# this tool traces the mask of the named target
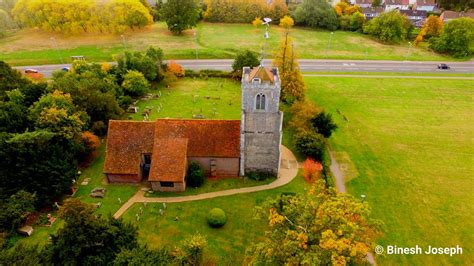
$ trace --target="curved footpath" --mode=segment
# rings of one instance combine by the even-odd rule
[[[154,202],[159,203],[164,202],[169,203],[201,200],[225,196],[247,193],[262,191],[277,188],[287,184],[293,180],[297,175],[299,166],[293,153],[286,147],[282,146],[281,163],[279,177],[273,182],[269,184],[259,186],[249,187],[219,191],[188,196],[168,197],[144,197],[144,191],[140,190],[125,203],[121,207],[113,216],[114,218],[118,218],[135,203],[139,203],[148,202],[152,203]]]

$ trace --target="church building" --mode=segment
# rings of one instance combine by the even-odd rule
[[[252,69],[247,67],[243,68],[242,87],[242,107],[241,120],[167,119],[158,119],[154,122],[142,121],[110,120],[106,148],[106,156],[103,170],[110,183],[138,183],[144,180],[149,181],[154,191],[184,191],[186,187],[185,176],[189,162],[197,162],[208,177],[238,177],[250,172],[265,172],[277,175],[279,170],[280,163],[283,113],[279,111],[279,102],[281,85],[277,69],[260,66]]]

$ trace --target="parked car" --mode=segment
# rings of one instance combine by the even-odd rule
[[[35,69],[27,68],[29,69],[25,69],[24,72],[27,73],[39,73],[39,71]]]
[[[443,63],[442,63],[438,65],[438,69],[450,69],[450,68],[447,64]]]

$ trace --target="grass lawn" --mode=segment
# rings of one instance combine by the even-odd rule
[[[306,77],[309,98],[333,114],[340,128],[331,139],[331,144],[338,160],[346,172],[348,191],[354,195],[367,194],[367,199],[373,210],[373,216],[384,221],[386,225],[386,235],[378,242],[382,245],[396,245],[400,247],[428,246],[449,247],[460,245],[463,249],[463,254],[451,257],[444,255],[389,255],[377,258],[380,264],[443,265],[449,264],[470,265],[474,264],[474,222],[472,218],[474,213],[474,175],[473,160],[474,148],[472,140],[474,135],[473,106],[473,82],[465,80],[421,80],[373,79],[330,77]],[[348,119],[347,123],[336,113],[337,108]]]
[[[121,217],[139,226],[139,238],[141,243],[146,244],[151,248],[156,248],[164,246],[174,247],[186,237],[195,233],[199,233],[208,239],[208,255],[217,261],[218,265],[235,265],[242,261],[245,251],[249,244],[259,240],[263,236],[267,221],[254,218],[254,207],[259,205],[268,198],[276,196],[284,192],[293,192],[302,193],[310,186],[300,176],[285,186],[272,190],[217,198],[206,200],[181,203],[166,203],[167,208],[165,216],[160,216],[159,209],[164,207],[161,203],[148,203],[146,208],[141,204],[135,204]],[[208,211],[215,207],[222,208],[226,213],[228,220],[224,227],[218,229],[214,229],[208,226],[206,219]],[[140,221],[135,220],[140,208],[144,209],[144,214],[140,216]],[[180,218],[175,222],[175,217]]]
[[[150,116],[150,121],[156,120],[156,118],[179,118],[188,119],[193,118],[193,115],[202,115],[207,119],[240,119],[241,100],[240,93],[240,83],[228,79],[214,78],[210,78],[207,80],[201,79],[185,78],[171,85],[169,89],[161,87],[152,93],[156,95],[161,91],[161,98],[154,98],[144,101],[139,101],[138,105],[139,109],[138,113],[129,115],[129,118],[136,120],[143,120],[142,112],[148,107],[152,109]],[[157,110],[161,107],[160,111]]]
[[[76,192],[74,197],[78,198],[82,201],[88,203],[101,203],[101,207],[97,209],[97,213],[104,215],[104,216],[113,215],[121,206],[125,202],[138,191],[140,185],[124,184],[108,184],[105,176],[103,173],[103,165],[105,158],[105,140],[99,151],[98,157],[95,159],[89,167],[83,170],[78,183],[78,189]],[[96,187],[102,187],[106,188],[105,198],[93,198],[89,196],[91,190]],[[79,184],[86,178],[90,178],[88,185],[83,185]],[[120,204],[119,197],[122,202]]]
[[[185,31],[182,36],[173,35],[168,31],[165,23],[160,22],[141,30],[130,31],[124,34],[124,40],[120,35],[104,34],[83,34],[79,36],[65,36],[58,34],[48,33],[35,29],[24,29],[0,40],[0,59],[12,65],[25,65],[56,64],[61,63],[61,57],[64,62],[70,62],[70,56],[83,55],[90,61],[97,62],[112,61],[114,56],[121,53],[125,50],[144,50],[150,46],[159,47],[163,49],[168,59],[195,59],[197,50],[199,59],[233,58],[238,50],[247,48],[259,53],[263,44],[263,28],[255,28],[249,24],[234,24],[200,23],[197,28],[198,35],[197,42],[194,36],[194,30]],[[409,48],[408,42],[397,45],[390,45],[382,44],[365,35],[351,32],[336,31],[331,39],[329,31],[315,30],[304,28],[295,28],[290,32],[295,41],[300,58],[312,59],[319,58],[337,59],[418,60],[424,61],[429,60],[442,61],[455,60],[451,58],[436,54],[424,48],[413,47]],[[272,25],[266,58],[270,57],[278,45],[280,37],[284,36],[284,29]],[[56,50],[56,43],[59,51]]]

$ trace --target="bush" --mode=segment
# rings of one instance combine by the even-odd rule
[[[323,167],[321,163],[317,162],[310,158],[309,158],[304,161],[303,166],[304,173],[303,174],[304,178],[309,182],[313,182],[319,179],[321,171],[323,170]]]
[[[339,127],[335,124],[332,118],[331,114],[325,112],[321,112],[311,119],[311,124],[312,124],[314,128],[316,128],[318,132],[326,138],[329,138],[333,132],[335,130]]]
[[[222,209],[218,208],[213,208],[213,209],[209,211],[207,219],[208,223],[211,227],[216,228],[222,227],[226,223],[227,219],[225,212]]]
[[[185,76],[185,72],[182,66],[174,61],[168,61],[167,66],[167,72],[174,74],[175,76],[179,78],[179,77],[183,77]]]
[[[468,18],[460,18],[448,22],[443,28],[441,34],[439,38],[434,37],[430,39],[430,48],[438,52],[444,53],[448,53],[456,57],[464,57],[474,53],[474,19]]]
[[[260,63],[259,59],[257,54],[247,49],[245,50],[239,51],[236,56],[232,65],[232,68],[235,75],[239,77],[242,75],[242,71],[243,67],[251,67],[251,68],[259,65]]]
[[[141,72],[135,71],[130,69],[124,77],[124,80],[122,84],[122,87],[127,95],[134,96],[141,96],[148,92],[150,88],[150,84],[149,83]]]
[[[365,33],[372,35],[376,37],[380,40],[386,42],[399,42],[406,39],[409,34],[413,28],[411,23],[406,16],[402,15],[398,10],[394,10],[389,12],[385,12],[381,14],[377,17],[371,20],[365,25],[363,29]]]
[[[321,134],[311,131],[303,131],[295,135],[295,145],[297,150],[301,153],[318,161],[322,161],[326,155],[326,148],[324,138]]]
[[[191,162],[188,168],[187,174],[186,177],[187,186],[194,187],[199,187],[204,183],[205,179],[204,173],[203,172],[199,164],[195,162]]]

